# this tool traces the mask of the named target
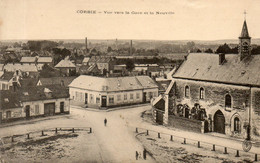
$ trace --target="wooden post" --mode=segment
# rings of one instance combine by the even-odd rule
[[[212,151],[215,151],[215,144],[213,144],[213,148]]]
[[[28,132],[27,137],[27,139],[30,139],[30,136]]]
[[[237,153],[235,157],[240,157],[239,154],[239,150],[237,150]]]
[[[227,151],[227,147],[225,147],[224,150],[224,154],[228,154]]]
[[[257,154],[255,154],[255,161],[258,161]]]
[[[55,130],[56,135],[58,132],[57,127]]]
[[[11,140],[13,143],[14,141],[14,137],[12,135]]]
[[[173,141],[173,136],[171,135],[170,141]]]
[[[160,138],[160,133],[158,133],[158,138]]]
[[[184,140],[183,144],[186,144],[186,138],[184,138]]]
[[[136,133],[138,133],[138,128],[136,128]]]
[[[198,141],[198,148],[200,148],[200,141]]]
[[[91,127],[89,133],[92,133],[92,129]]]
[[[44,131],[42,131],[42,136],[44,136]]]
[[[148,129],[146,135],[149,135],[149,131]]]
[[[74,133],[74,128],[72,128],[72,133]]]

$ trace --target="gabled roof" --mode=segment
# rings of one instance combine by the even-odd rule
[[[73,64],[70,60],[66,59],[61,60],[55,67],[58,68],[75,68],[76,67],[75,64]]]
[[[226,54],[225,56],[226,62],[220,65],[219,64],[219,56],[215,54],[195,53],[189,55],[173,76],[173,78],[179,78],[192,79],[209,81],[218,82],[233,83],[243,85],[255,85],[260,86],[260,72],[259,74],[260,66],[260,55],[254,55],[250,56],[247,60],[240,61],[240,56],[235,54]]]
[[[0,80],[10,81],[13,77],[14,76],[14,72],[4,72],[4,73],[0,78]]]
[[[242,31],[240,37],[241,38],[250,38],[247,26],[246,19],[243,24]]]
[[[33,78],[24,78],[20,80],[19,81],[19,82],[22,88],[23,87],[31,87],[36,86],[37,82],[37,79]]]
[[[49,78],[39,78],[38,83],[39,85],[39,82],[42,86],[53,85],[57,84],[58,85],[62,83],[63,82],[65,87],[66,87],[77,77],[53,77]]]
[[[108,63],[114,60],[112,57],[108,56],[92,56],[89,60],[88,62],[103,63]]]
[[[35,63],[36,59],[36,57],[22,57],[20,61],[22,63],[26,62],[27,63]]]
[[[69,93],[67,89],[65,87],[58,85],[52,85],[50,86],[46,86],[19,88],[14,92],[13,90],[1,90],[0,93],[0,109],[5,109],[21,107],[21,103],[23,102],[34,101],[39,101],[51,99],[67,98],[69,97]],[[46,95],[46,92],[43,91],[47,89],[51,91],[51,95]],[[7,99],[9,100],[4,100]]]
[[[24,72],[38,72],[37,67],[35,65],[23,64],[24,65],[18,64],[8,64],[4,66],[4,69],[7,71],[15,72],[16,70],[20,70]]]
[[[39,63],[51,63],[52,61],[52,57],[39,57],[37,61]]]
[[[112,77],[108,78],[91,76],[81,75],[72,82],[69,86],[70,87],[78,88],[96,91],[100,91],[110,92],[117,91],[134,90],[152,88],[159,88],[156,84],[150,77],[146,76],[138,76],[116,77]]]

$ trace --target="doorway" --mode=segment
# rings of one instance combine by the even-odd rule
[[[143,101],[145,104],[146,100],[146,92],[143,92]]]
[[[225,134],[225,118],[223,114],[219,109],[215,114],[214,117],[214,132]]]
[[[30,107],[31,106],[27,105],[25,110],[26,114],[26,119],[29,119],[30,117]]]
[[[60,113],[64,113],[64,102],[60,102]]]
[[[88,104],[88,93],[85,93],[85,104]]]
[[[100,97],[102,98],[101,108],[102,107],[106,107],[107,105],[107,97],[105,96]]]

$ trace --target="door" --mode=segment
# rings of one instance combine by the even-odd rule
[[[146,100],[146,92],[143,92],[143,101],[145,104]]]
[[[26,107],[26,111],[25,109],[26,113],[26,119],[29,119],[30,115],[30,106],[28,104]]]
[[[88,95],[89,94],[85,93],[85,104],[88,104]]]
[[[106,96],[102,96],[102,102],[101,107],[106,107],[107,105],[107,97]]]
[[[214,117],[214,132],[225,134],[225,118],[223,114],[219,109],[215,114]]]
[[[159,125],[163,125],[163,112],[157,110],[156,113],[156,121]]]
[[[55,103],[48,103],[44,104],[44,115],[54,115],[55,113]]]
[[[60,102],[60,113],[64,113],[64,102]]]
[[[0,112],[0,124],[2,121],[2,112]]]

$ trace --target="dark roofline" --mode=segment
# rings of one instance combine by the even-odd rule
[[[177,79],[190,80],[198,81],[207,82],[213,83],[224,84],[239,86],[251,87],[255,87],[260,88],[260,85],[245,84],[240,83],[228,82],[219,81],[211,80],[196,79],[189,78],[177,77],[175,77],[173,75],[173,79]]]

